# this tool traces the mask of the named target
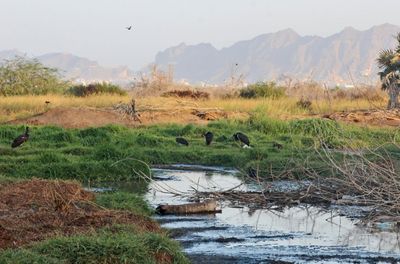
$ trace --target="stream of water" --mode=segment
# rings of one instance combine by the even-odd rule
[[[362,212],[363,208],[355,207],[336,207],[322,208],[310,206],[300,206],[288,208],[280,211],[255,209],[244,207],[238,208],[222,203],[222,213],[214,215],[166,216],[155,216],[156,220],[160,222],[163,227],[169,229],[173,237],[180,242],[193,263],[400,263],[400,251],[399,234],[383,224],[380,229],[369,230],[356,224],[358,220],[354,220],[342,215],[346,211],[356,215]],[[180,204],[189,202],[184,195],[174,195],[170,191],[182,194],[190,194],[194,189],[205,191],[225,190],[240,185],[239,190],[255,190],[257,186],[242,184],[241,180],[235,177],[235,171],[222,168],[202,167],[189,167],[181,165],[171,169],[154,169],[155,181],[150,186],[146,199],[155,207],[160,204]],[[290,187],[290,183],[286,182],[280,185]]]

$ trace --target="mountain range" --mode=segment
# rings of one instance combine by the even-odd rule
[[[187,45],[183,43],[160,52],[156,56],[154,63],[166,70],[168,65],[173,65],[176,79],[185,79],[190,82],[194,83],[198,82],[221,83],[236,75],[243,75],[248,82],[254,82],[264,80],[278,80],[289,77],[296,80],[305,80],[309,79],[325,82],[329,84],[343,84],[355,82],[371,83],[377,80],[378,69],[375,62],[380,50],[395,46],[395,36],[400,30],[399,26],[388,24],[382,24],[361,32],[351,27],[344,28],[341,32],[327,37],[313,36],[301,36],[291,29],[287,29],[272,33],[260,35],[252,39],[238,42],[229,47],[217,49],[207,42],[195,45]]]
[[[159,69],[167,71],[173,67],[175,80],[183,80],[193,83],[201,83],[218,84],[226,82],[233,77],[243,76],[245,81],[249,83],[266,80],[274,80],[278,81],[287,78],[300,81],[309,79],[324,82],[330,85],[345,85],[353,82],[362,83],[371,83],[376,81],[378,69],[375,62],[380,50],[395,47],[395,36],[400,30],[399,26],[388,24],[382,24],[363,31],[348,27],[338,33],[327,37],[315,36],[301,36],[290,28],[273,33],[263,34],[249,40],[239,41],[228,47],[218,49],[208,43],[202,43],[194,45],[187,45],[183,43],[166,49],[156,54],[153,64],[157,64]],[[131,82],[135,72],[126,66],[106,67],[92,60],[67,53],[50,53],[35,57],[46,66],[58,68],[63,76],[67,79],[80,82],[107,81],[122,84]],[[5,50],[0,52],[0,62],[12,58],[16,55],[23,56],[23,52],[16,50]],[[143,67],[142,72],[147,72],[149,67]]]

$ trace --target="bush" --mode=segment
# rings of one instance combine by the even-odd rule
[[[160,96],[167,97],[176,97],[183,98],[202,99],[208,99],[210,98],[210,94],[207,92],[200,91],[184,90],[174,90],[172,91],[165,92]]]
[[[285,91],[283,87],[277,86],[275,82],[258,82],[258,83],[250,85],[247,87],[240,90],[239,96],[245,98],[280,98],[285,96]]]
[[[73,95],[75,96],[84,97],[96,94],[111,94],[126,95],[126,91],[123,90],[117,85],[105,83],[92,83],[94,84],[84,85],[82,84],[71,87],[67,90],[67,94]]]
[[[62,81],[58,73],[57,69],[46,67],[36,59],[30,59],[23,57],[18,57],[18,56],[11,60],[7,60],[0,68],[0,94],[4,96],[19,95],[42,95],[50,93],[62,93],[67,87],[69,83]]]
[[[300,100],[296,102],[296,106],[302,109],[307,110],[312,110],[312,103],[311,101],[307,99],[301,98]]]

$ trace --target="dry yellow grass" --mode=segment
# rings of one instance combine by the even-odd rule
[[[351,99],[334,99],[330,100],[322,99],[312,101],[312,107],[311,111],[299,108],[295,103],[299,100],[295,98],[287,98],[273,99],[269,98],[259,99],[249,99],[235,98],[223,99],[215,98],[208,100],[198,100],[177,98],[155,97],[148,97],[140,98],[136,97],[137,106],[139,110],[173,109],[192,108],[202,109],[213,108],[229,111],[250,113],[254,111],[261,112],[270,117],[274,118],[289,119],[304,116],[327,114],[342,111],[346,111],[385,108],[387,102],[383,101],[371,101],[363,99],[349,100]],[[50,108],[59,107],[90,107],[99,108],[110,107],[120,102],[127,102],[131,100],[131,96],[105,95],[95,95],[87,97],[76,97],[57,95],[49,95],[45,96],[24,96],[0,97],[0,122],[31,116],[44,112]],[[44,101],[51,101],[47,106]]]
[[[141,99],[137,99],[139,109],[164,108],[169,109],[173,109],[185,107],[190,108],[215,108],[228,111],[246,112],[249,113],[255,111],[262,112],[271,117],[276,118],[288,118],[300,116],[320,115],[343,111],[363,110],[372,109],[382,109],[386,107],[386,101],[371,101],[363,99],[352,100],[348,99],[342,99],[326,100],[322,99],[312,101],[312,108],[310,111],[305,109],[299,108],[296,104],[299,100],[295,98],[285,98],[273,99],[269,98],[257,99],[248,99],[236,98],[222,99],[196,100],[176,98],[154,97],[146,97]]]
[[[43,96],[20,96],[0,97],[0,122],[3,122],[15,119],[22,118],[42,113],[50,108],[57,107],[89,107],[102,108],[111,106],[121,101],[126,102],[130,100],[130,96],[108,95],[97,95],[86,97],[77,97],[57,95],[47,95]],[[47,105],[45,102],[47,101],[51,102]]]

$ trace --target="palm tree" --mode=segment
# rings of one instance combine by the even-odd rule
[[[377,59],[378,67],[382,70],[377,74],[379,74],[382,84],[381,88],[386,91],[387,91],[389,96],[388,109],[399,108],[400,106],[398,98],[400,91],[400,32],[396,37],[397,42],[398,42],[397,46],[395,50],[389,49],[382,50],[379,54],[379,56]]]

